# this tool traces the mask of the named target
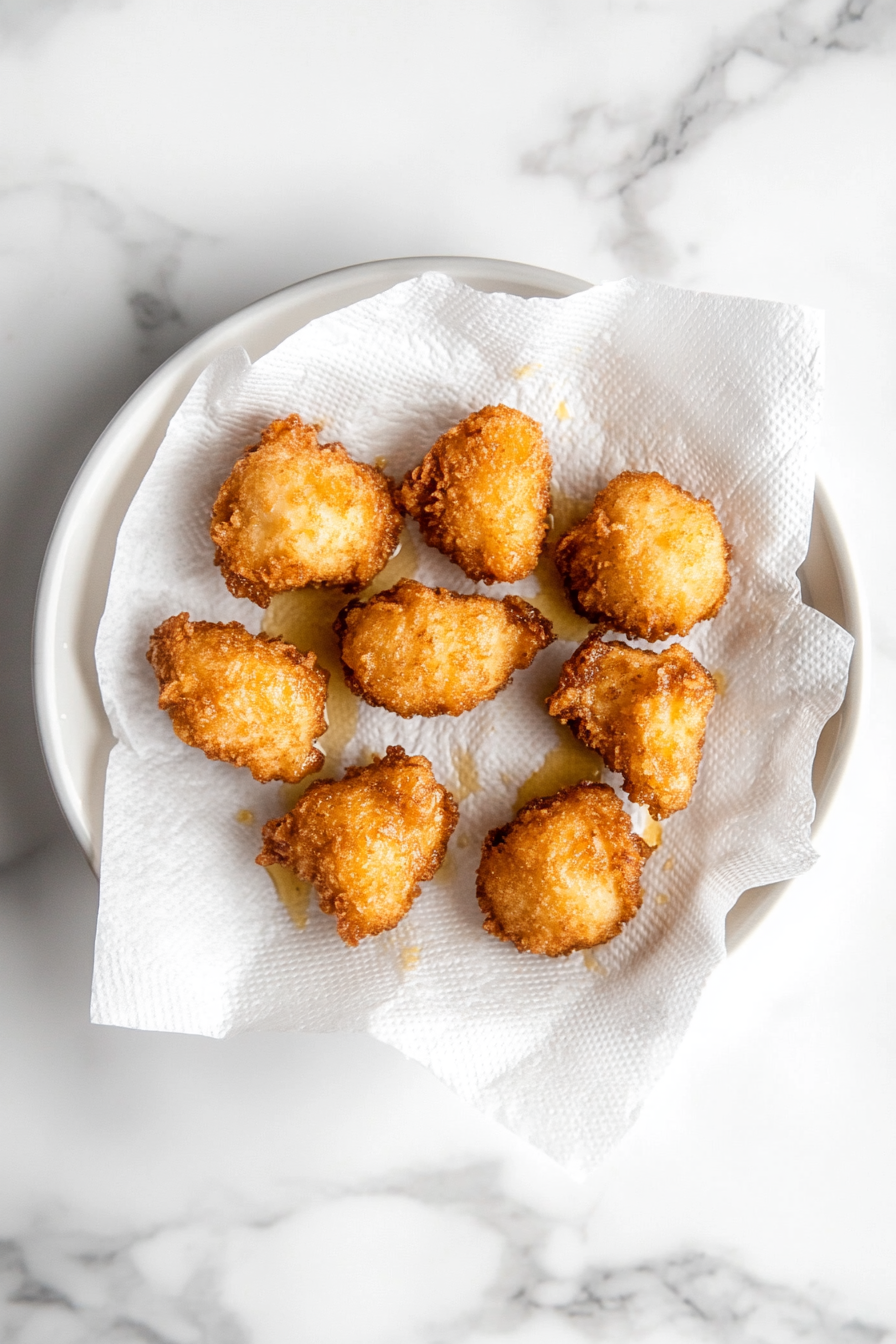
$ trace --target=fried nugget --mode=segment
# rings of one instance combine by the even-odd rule
[[[513,942],[518,950],[557,956],[599,945],[616,936],[641,906],[640,874],[651,849],[633,831],[621,802],[609,786],[584,781],[524,805],[513,822],[490,832],[485,841],[477,877],[477,900],[486,917],[483,928],[500,939]]]
[[[554,640],[550,622],[528,603],[512,595],[498,601],[478,594],[463,596],[442,588],[431,589],[413,580],[405,580],[365,602],[357,600],[345,607],[334,624],[348,687],[371,705],[383,707],[401,716],[458,715],[493,697],[509,683],[513,672],[530,666],[537,652]]]
[[[731,552],[710,501],[697,498],[656,472],[644,473],[624,471],[596,495],[590,514],[559,541],[554,555],[574,608],[602,631],[612,630],[651,641],[687,634],[697,622],[715,617],[725,602],[731,583],[727,563]]]
[[[322,911],[336,915],[338,936],[354,947],[361,939],[394,928],[409,911],[420,890],[419,883],[432,878],[440,866],[459,813],[451,794],[435,780],[430,762],[423,756],[407,756],[401,747],[392,746],[369,766],[349,768],[341,781],[315,781],[287,816],[269,821],[263,828],[263,850],[256,860],[260,865],[282,864],[316,886]]]
[[[250,634],[239,622],[217,623],[191,620],[186,612],[165,620],[152,634],[147,655],[160,685],[159,707],[168,712],[176,735],[188,745],[199,747],[211,759],[248,767],[255,778],[262,782],[277,780],[293,783],[321,768],[325,758],[312,742],[326,731],[325,706],[329,673],[317,665],[314,652],[304,653],[280,639]]]
[[[293,414],[266,427],[258,444],[247,448],[218,492],[209,532],[216,547],[215,560],[231,592],[266,608],[275,593],[310,586],[334,586],[356,591],[367,585],[384,566],[397,545],[402,519],[392,500],[390,480],[376,468],[354,461],[340,443],[318,444],[316,430]]]
[[[551,457],[539,423],[516,409],[502,405],[485,407],[442,435],[418,467],[406,475],[396,493],[398,506],[417,520],[424,540],[456,562],[472,580],[486,583],[519,581],[533,571],[546,538],[550,508]]]
[[[675,644],[659,653],[632,648],[620,642],[603,643],[595,631],[562,667],[558,689],[548,701],[550,714],[568,723],[582,743],[600,752],[609,767],[623,775],[625,789],[632,801],[646,805],[655,819],[664,818],[687,806],[695,783],[703,747],[706,721],[716,693],[713,678],[683,645]]]

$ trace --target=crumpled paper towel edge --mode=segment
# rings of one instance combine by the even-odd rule
[[[832,692],[832,700],[837,700],[831,707],[824,710],[820,709],[812,717],[817,720],[812,735],[813,744],[812,749],[813,756],[817,743],[817,737],[828,718],[835,712],[842,700],[848,676],[848,655],[843,672],[843,686],[839,693]],[[811,818],[806,818],[807,851],[805,855],[805,862],[798,868],[793,864],[785,865],[780,874],[769,878],[765,873],[763,876],[765,881],[777,881],[795,876],[799,872],[803,871],[814,862],[817,856],[808,838],[810,831]],[[221,355],[209,365],[200,377],[208,376],[214,379],[222,365],[228,364],[232,367],[231,361],[236,360],[242,368],[249,368],[248,357],[243,350],[234,349]],[[793,605],[795,609],[800,609],[804,611],[813,611],[813,614],[836,630],[842,638],[843,648],[843,653],[848,654],[847,646],[851,650],[853,642],[851,637],[837,625],[826,617],[803,604],[799,599],[795,597]],[[509,1123],[509,1127],[520,1133],[520,1128],[518,1124],[513,1122],[512,1118],[508,1115],[503,1114],[505,1109],[500,1101],[496,1101],[493,1113],[505,1124]],[[727,908],[734,904],[743,886],[735,881],[725,886],[731,888],[725,898]],[[480,1092],[477,1096],[477,1105],[482,1109],[492,1113],[492,1107],[485,1104],[486,1099]],[[393,1045],[388,1037],[388,1033],[380,1033],[373,1030],[370,1034]],[[673,1042],[669,1043],[668,1056],[670,1059],[680,1041],[680,1037]],[[397,1047],[411,1058],[419,1057],[405,1047]],[[812,313],[817,322],[821,315],[815,310],[805,310]],[[711,966],[702,977],[701,988],[712,968]],[[547,1146],[544,1142],[528,1135],[543,1148]],[[628,282],[621,281],[612,283],[624,288]],[[430,1069],[434,1067],[429,1060],[421,1059]],[[119,741],[118,746],[128,750],[126,742]],[[813,428],[812,438],[817,437],[817,424]],[[724,943],[719,954],[719,960],[724,954]],[[455,1083],[449,1083],[455,1090],[459,1090]],[[224,1030],[220,1035],[232,1034]],[[433,1070],[439,1076],[438,1069]],[[751,302],[763,302],[755,300]],[[653,1085],[651,1081],[648,1087]],[[662,285],[657,288],[664,288]],[[414,282],[404,282],[408,284]]]

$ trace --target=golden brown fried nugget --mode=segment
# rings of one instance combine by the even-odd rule
[[[710,501],[697,498],[656,472],[644,473],[625,471],[612,480],[596,497],[590,514],[559,541],[554,558],[576,610],[603,629],[653,641],[688,633],[697,622],[715,617],[724,603],[731,583],[727,563],[731,552]]]
[[[641,906],[640,874],[651,849],[635,833],[619,799],[608,785],[582,782],[525,805],[512,823],[490,832],[485,841],[477,877],[477,900],[486,917],[483,927],[498,938],[513,942],[518,950],[558,956],[601,944],[616,936]]]
[[[391,482],[376,468],[354,461],[340,443],[319,445],[315,429],[293,414],[266,427],[258,444],[247,448],[220,489],[213,511],[210,534],[216,546],[215,559],[231,592],[266,608],[275,593],[313,585],[343,587],[357,592],[383,568],[396,546],[402,519],[391,498]]]
[[[447,714],[456,716],[493,697],[509,683],[513,672],[530,666],[537,652],[554,640],[551,624],[532,605],[513,595],[498,601],[478,594],[463,596],[441,588],[432,589],[413,580],[405,580],[365,602],[356,599],[345,608],[334,623],[348,686],[360,698],[404,717]]]
[[[546,538],[550,508],[551,457],[539,423],[516,409],[500,405],[485,407],[446,432],[429,451],[421,464],[405,476],[395,495],[400,507],[417,520],[425,541],[454,560],[472,580],[488,583],[520,581],[534,569]]]
[[[348,944],[355,947],[361,939],[394,928],[410,909],[420,889],[418,884],[434,876],[444,857],[447,844],[459,816],[451,794],[435,780],[430,762],[423,756],[407,756],[401,747],[393,746],[370,766],[349,768],[341,781],[314,781],[290,813],[268,822],[263,829],[264,846],[256,862],[263,865],[282,864],[316,886],[322,911],[336,915],[338,934]]]
[[[634,802],[646,805],[655,818],[663,818],[688,806],[702,754],[706,721],[716,691],[712,677],[680,643],[658,653],[632,648],[619,642],[603,643],[595,631],[562,667],[558,688],[548,702],[549,712],[568,724],[583,743],[600,752],[608,766],[624,776],[624,788]]]
[[[160,684],[159,707],[168,711],[176,734],[188,745],[199,747],[209,758],[248,767],[256,780],[294,782],[321,768],[325,758],[312,742],[326,731],[325,706],[329,673],[317,665],[314,652],[304,653],[280,639],[250,633],[239,623],[192,622],[186,612],[165,620],[152,634],[147,655]]]

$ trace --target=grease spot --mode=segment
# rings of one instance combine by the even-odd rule
[[[420,961],[421,949],[417,946],[406,946],[401,949],[400,957],[402,966],[404,970],[411,970],[417,967]]]
[[[556,638],[571,642],[580,643],[586,638],[592,627],[589,622],[575,613],[570,605],[561,579],[552,559],[547,553],[543,553],[538,562],[535,573],[538,593],[530,600],[551,623]]]
[[[643,840],[653,849],[657,849],[661,846],[663,838],[663,831],[661,823],[653,818],[649,818],[642,833]]]
[[[340,611],[351,600],[341,588],[304,588],[274,596],[262,622],[263,633],[279,636],[303,651],[314,650],[319,663],[330,673],[326,706],[328,727],[317,743],[327,758],[320,775],[309,777],[292,787],[286,807],[293,807],[314,778],[334,779],[342,766],[347,748],[356,733],[360,703],[346,685],[333,624]],[[402,577],[411,577],[417,570],[416,550],[405,529],[397,550],[380,573],[360,595],[363,599],[390,587]]]
[[[561,789],[585,780],[600,782],[603,774],[603,761],[599,754],[586,747],[575,738],[567,727],[553,720],[560,744],[546,753],[541,765],[519,786],[514,807],[518,810],[533,799],[554,794]]]
[[[552,494],[552,509],[548,542],[536,566],[535,577],[538,589],[532,603],[551,621],[557,639],[580,643],[592,629],[590,622],[577,615],[572,608],[553,558],[557,542],[573,526],[587,515],[591,507],[591,501],[581,497],[570,496],[556,490]]]
[[[319,746],[327,758],[323,769],[326,777],[332,777],[341,764],[343,752],[356,731],[359,702],[344,682],[336,639],[332,626],[339,612],[349,599],[341,589],[325,588],[305,588],[274,596],[262,622],[263,633],[279,636],[303,651],[314,650],[319,664],[330,673],[326,704],[328,728],[319,740]],[[294,804],[312,781],[308,777],[296,785],[290,806]]]
[[[556,409],[555,414],[557,419],[563,421],[571,418],[571,413],[567,406],[565,400],[561,400]]]
[[[584,519],[591,510],[593,499],[582,496],[574,496],[555,489],[552,494],[553,524],[548,544],[553,544],[573,526]]]
[[[310,782],[310,777],[294,784],[282,783],[279,791],[281,805],[285,813],[291,811],[302,795]]]
[[[235,815],[235,820],[242,825],[251,825],[255,819],[255,814],[249,809],[244,808],[237,811]]]
[[[289,868],[274,864],[266,868],[279,898],[297,928],[304,929],[307,923],[311,889],[311,884],[299,878]]]
[[[456,875],[457,867],[455,856],[452,847],[449,847],[433,879],[440,879],[446,882],[451,882]]]
[[[583,962],[587,969],[602,976],[607,976],[609,972],[608,968],[603,965],[597,957],[592,949],[588,949],[583,952]]]
[[[457,747],[452,750],[452,755],[457,781],[457,785],[453,792],[457,802],[460,803],[473,794],[479,792],[482,788],[477,769],[475,759],[470,751],[463,748]]]

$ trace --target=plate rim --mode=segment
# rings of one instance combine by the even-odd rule
[[[547,289],[571,294],[591,287],[591,282],[564,273],[500,259],[456,256],[421,256],[379,259],[323,272],[285,286],[247,305],[190,339],[147,376],[112,417],[86,456],[63,501],[44,555],[35,604],[32,656],[34,710],[44,762],[60,809],[94,871],[98,871],[99,845],[85,820],[84,801],[73,783],[58,721],[56,638],[62,584],[68,550],[82,522],[83,512],[115,456],[119,436],[165,387],[171,387],[206,346],[212,359],[212,348],[248,322],[260,322],[295,300],[312,301],[340,289],[385,281],[381,289],[433,269],[498,289],[504,283],[527,289],[533,296]],[[815,505],[822,520],[843,601],[846,627],[856,640],[840,714],[839,732],[817,797],[812,832],[815,839],[830,813],[855,741],[867,701],[869,670],[865,601],[846,536],[821,479],[815,478]],[[755,909],[731,924],[728,933],[729,952],[746,938],[793,879],[753,890]],[[328,312],[358,300],[357,296],[327,307]],[[743,900],[743,895],[729,913],[729,920]]]
[[[416,257],[385,258],[332,269],[282,287],[237,310],[185,342],[143,380],[106,425],[87,454],[66,493],[44,554],[37,590],[32,631],[32,686],[35,717],[44,762],[58,805],[93,870],[98,873],[100,845],[85,820],[84,801],[72,779],[58,719],[56,629],[67,553],[91,494],[103,482],[108,460],[114,460],[118,436],[148,406],[152,399],[207,347],[206,364],[214,355],[211,349],[251,320],[258,322],[286,305],[291,298],[313,299],[338,287],[356,287],[371,283],[382,289],[433,269],[475,280],[496,289],[504,283],[527,289],[534,295],[548,287],[569,294],[590,288],[590,282],[556,271],[505,260],[477,257],[425,255]],[[328,312],[358,300],[350,296],[345,302],[328,305]],[[242,343],[235,335],[232,344]]]

